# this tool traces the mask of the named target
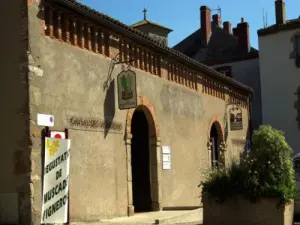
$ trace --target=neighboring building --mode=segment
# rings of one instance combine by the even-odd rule
[[[70,186],[70,221],[94,221],[99,219],[131,215],[135,212],[179,208],[199,207],[201,202],[199,185],[201,180],[201,173],[215,164],[213,160],[226,165],[243,150],[248,133],[250,97],[252,89],[194,60],[139,31],[83,5],[73,0],[55,0],[33,1],[0,1],[0,9],[6,9],[10,14],[2,13],[1,24],[8,29],[2,35],[9,50],[1,60],[1,90],[5,93],[2,102],[1,115],[3,119],[1,141],[0,222],[4,224],[40,224],[43,174],[43,145],[45,130],[37,125],[37,113],[54,114],[56,124],[50,130],[61,131],[67,127],[71,143]],[[122,71],[128,69],[124,62],[130,62],[131,70],[136,73],[138,105],[135,109],[119,110],[116,77]],[[162,146],[169,146],[171,154],[171,169],[162,169]],[[235,108],[227,103],[239,103],[240,108]]]
[[[260,69],[261,79],[262,101],[262,120],[263,124],[269,124],[276,128],[284,131],[288,142],[292,147],[295,153],[300,153],[300,143],[299,139],[300,135],[300,18],[289,20],[286,19],[286,11],[284,1],[278,0],[275,2],[276,22],[274,25],[258,30],[258,34],[260,54]]]
[[[249,24],[242,18],[237,27],[232,29],[232,25],[229,21],[225,21],[222,26],[221,16],[217,13],[211,17],[211,10],[206,6],[201,6],[200,11],[200,20],[201,18],[200,28],[183,40],[174,46],[173,48],[198,61],[214,68],[222,73],[226,76],[236,80],[252,88],[254,92],[253,94],[252,107],[252,125],[253,129],[257,129],[261,123],[261,97],[260,88],[259,65],[259,57],[258,50],[254,49],[250,44],[249,33]]]
[[[173,30],[168,28],[151,21],[147,19],[147,14],[146,16],[147,11],[148,10],[144,9],[144,19],[130,26],[131,27],[139,30],[146,34],[153,39],[162,44],[166,46],[168,46],[168,36],[171,31]]]

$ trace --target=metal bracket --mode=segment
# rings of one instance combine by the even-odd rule
[[[118,60],[120,59],[120,53],[118,53],[111,61],[109,69],[107,78],[104,82],[103,86],[104,92],[107,88],[108,89],[110,81],[111,81],[112,77],[112,73],[114,69],[115,65],[122,64],[126,64],[137,60],[135,59],[131,59],[127,61],[122,61]],[[130,65],[129,66],[130,68]]]

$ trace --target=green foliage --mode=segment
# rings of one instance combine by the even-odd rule
[[[241,196],[254,201],[261,197],[272,198],[279,198],[279,205],[288,204],[290,200],[295,198],[296,191],[295,180],[292,158],[291,159],[292,150],[285,140],[285,138],[282,132],[271,127],[263,125],[253,134],[251,151],[247,154],[242,155],[240,163],[233,163],[229,168],[223,169],[221,168],[215,169],[208,174],[208,178],[203,182],[201,184],[203,185],[202,194],[208,194],[209,197],[213,197],[218,202],[222,202],[230,198],[237,196]]]

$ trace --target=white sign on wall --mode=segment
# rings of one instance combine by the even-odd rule
[[[171,162],[170,147],[168,146],[162,146],[162,161],[163,165],[162,165],[164,170],[170,170],[171,168]]]
[[[53,127],[54,125],[54,116],[46,114],[37,114],[37,124],[40,126],[44,126]]]
[[[43,182],[43,194],[41,224],[54,223],[67,223],[68,214],[68,206],[69,176],[70,150],[71,140],[67,139],[45,138],[45,158]]]

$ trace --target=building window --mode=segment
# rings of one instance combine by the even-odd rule
[[[222,71],[223,74],[228,77],[232,77],[231,70],[226,70]]]
[[[224,66],[216,68],[215,68],[217,71],[223,74],[228,77],[232,78],[233,77],[232,74],[232,70],[231,66]]]

